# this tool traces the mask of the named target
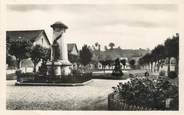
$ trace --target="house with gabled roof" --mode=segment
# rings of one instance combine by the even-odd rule
[[[8,31],[6,32],[6,36],[7,42],[10,42],[11,40],[22,39],[30,40],[33,44],[33,46],[37,45],[41,45],[42,47],[49,48],[50,46],[51,45],[49,40],[44,30],[16,30],[14,31]]]
[[[40,29],[41,30],[19,30],[7,31],[6,33],[6,37],[7,43],[11,43],[11,41],[13,41],[17,39],[22,39],[31,41],[33,44],[33,46],[38,45],[39,45],[45,48],[50,48],[51,46],[51,44],[44,30]],[[25,72],[32,72],[33,67],[33,63],[30,62],[33,62],[29,59],[25,59],[21,61],[21,69]],[[37,65],[37,70],[38,68],[41,64],[41,62]],[[31,71],[28,71],[29,70]]]
[[[77,69],[78,67],[77,63],[79,56],[79,52],[76,44],[74,43],[68,43],[67,46],[68,54],[68,58],[71,63],[72,63],[73,69]]]
[[[79,52],[76,44],[74,43],[69,43],[67,44],[68,54],[77,55],[78,55]]]

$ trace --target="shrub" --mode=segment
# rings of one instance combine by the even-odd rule
[[[123,76],[124,75],[121,69],[120,59],[118,57],[115,61],[115,67],[112,72],[112,75],[115,76]]]
[[[159,76],[165,76],[166,75],[166,71],[163,70],[159,72]]]
[[[38,77],[38,74],[36,73],[31,73],[33,72],[29,73],[22,73],[19,69],[17,72],[16,70],[17,80],[19,82],[32,81]]]
[[[19,82],[21,77],[22,71],[21,70],[17,70],[15,73],[17,77],[17,81]]]
[[[176,78],[177,76],[176,72],[172,71],[168,73],[168,77],[172,79]]]
[[[146,77],[149,76],[149,72],[145,72],[144,74]]]
[[[179,106],[178,105],[176,98],[178,95],[178,87],[174,85],[173,85],[168,81],[167,80],[160,77],[154,81],[148,78],[136,78],[132,79],[128,82],[123,84],[124,83],[119,83],[117,87],[113,87],[114,91],[115,94],[116,92],[119,96],[118,98],[120,99],[129,105],[133,105],[140,106],[144,107],[155,108],[159,110],[163,110],[167,109],[165,105],[167,99],[170,98],[173,100],[170,104],[170,107],[169,109],[173,109],[174,108],[170,108],[174,105],[175,109],[179,109],[175,107]],[[172,103],[172,106],[171,105]]]

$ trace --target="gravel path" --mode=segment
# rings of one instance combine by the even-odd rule
[[[14,85],[15,81],[7,81],[7,93],[6,91],[7,97],[7,109],[10,110],[107,110],[107,98],[108,94],[112,92],[112,86],[116,86],[119,82],[126,82],[126,80],[109,80],[93,79],[93,81],[88,84],[84,86],[78,86],[74,87],[66,86],[68,87],[58,86],[16,86]]]

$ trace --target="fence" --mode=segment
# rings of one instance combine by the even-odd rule
[[[120,110],[135,111],[143,111],[156,110],[154,109],[148,108],[140,106],[134,105],[129,105],[122,100],[118,99],[116,99],[114,93],[112,93],[108,95],[108,110]]]

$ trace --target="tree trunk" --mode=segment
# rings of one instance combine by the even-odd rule
[[[17,67],[19,70],[21,66],[21,62],[20,64],[21,60],[19,59],[17,59]]]
[[[170,69],[170,57],[168,57],[168,68],[167,72],[169,75]]]
[[[177,76],[179,72],[179,59],[180,58],[176,57],[176,62],[175,69]]]
[[[34,62],[34,66],[33,71],[35,74],[36,70],[36,64]]]
[[[158,64],[157,68],[158,66],[157,70],[159,73],[160,68],[160,64],[161,64],[160,60],[158,60]]]
[[[105,73],[105,66],[102,67],[104,71],[104,75]]]
[[[153,62],[151,62],[151,72],[153,72]]]
[[[156,72],[156,66],[157,62],[155,62],[157,61],[153,62],[153,72]]]

